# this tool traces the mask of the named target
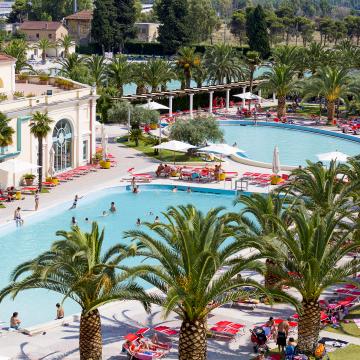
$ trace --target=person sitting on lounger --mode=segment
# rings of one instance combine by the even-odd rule
[[[163,172],[167,178],[170,174],[171,172],[171,167],[166,164],[165,165],[163,171]]]
[[[10,319],[10,328],[13,329],[18,330],[20,327],[21,321],[18,317],[18,312],[14,312],[11,318]]]
[[[159,165],[155,173],[156,173],[156,176],[159,177],[163,171],[164,169],[164,167],[162,163],[160,164]]]

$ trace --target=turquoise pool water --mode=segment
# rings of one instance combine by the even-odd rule
[[[274,147],[278,144],[281,164],[292,165],[305,165],[307,160],[318,161],[317,154],[335,151],[337,150],[352,156],[360,154],[360,144],[352,141],[330,136],[296,130],[266,126],[255,126],[249,125],[243,126],[239,125],[225,125],[221,127],[224,130],[225,142],[231,145],[236,142],[238,147],[246,151],[246,155],[251,159],[271,163],[272,161]]]
[[[70,229],[70,221],[72,216],[76,217],[80,227],[86,230],[90,229],[90,224],[85,223],[84,218],[88,217],[90,221],[97,221],[101,227],[105,227],[105,249],[121,241],[123,231],[135,228],[135,223],[138,217],[143,221],[153,221],[156,215],[161,216],[160,212],[166,210],[170,205],[193,204],[203,211],[207,211],[211,208],[221,206],[232,208],[233,195],[219,195],[203,193],[188,193],[180,191],[176,193],[160,188],[146,190],[144,186],[142,191],[136,195],[118,188],[107,189],[79,200],[78,208],[72,211],[67,210],[71,204],[64,204],[54,210],[37,214],[27,219],[23,227],[15,229],[13,225],[0,229],[0,287],[2,288],[8,284],[9,275],[16,265],[22,262],[33,258],[43,251],[47,250],[56,237],[55,232],[60,229]],[[13,301],[8,297],[0,305],[0,321],[6,322],[0,326],[7,326],[11,314],[15,311],[19,312],[23,327],[26,327],[55,319],[55,304],[61,300],[61,296],[44,290],[29,290],[22,293]],[[69,315],[79,311],[79,306],[70,300],[65,303],[65,315]],[[112,200],[117,205],[117,213],[101,218],[102,211],[108,209]]]

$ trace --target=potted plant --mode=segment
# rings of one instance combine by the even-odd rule
[[[48,85],[49,75],[45,74],[41,74],[40,76],[39,74],[39,84],[44,85]]]
[[[23,98],[24,96],[24,92],[20,91],[15,91],[13,94],[14,98],[16,99]]]
[[[0,102],[4,101],[8,99],[7,95],[4,93],[0,93]]]
[[[104,159],[106,160],[101,160],[100,163],[100,167],[104,169],[109,169],[111,168],[111,164],[110,159]]]
[[[95,152],[97,153],[93,156],[92,161],[94,164],[98,164],[102,159],[102,153],[100,152]]]
[[[59,184],[59,180],[58,178],[54,176],[55,177],[46,177],[46,182],[50,182],[55,185],[58,185]]]
[[[32,174],[28,173],[23,176],[25,182],[27,186],[29,186],[33,185],[34,180],[36,176]]]
[[[27,83],[27,81],[29,77],[29,75],[24,73],[20,73],[22,74],[18,74],[17,77],[16,82],[21,83]]]

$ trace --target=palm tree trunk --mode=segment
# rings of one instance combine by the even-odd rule
[[[39,165],[38,172],[38,187],[40,193],[42,189],[42,183],[43,165],[43,139],[44,138],[40,137],[38,139],[38,167]]]
[[[265,287],[268,289],[279,289],[279,285],[278,287],[277,284],[279,281],[280,280],[278,276],[275,275],[273,270],[277,265],[274,261],[270,259],[266,259],[266,264],[265,283]]]
[[[335,112],[335,102],[333,101],[328,101],[327,104],[327,114],[328,124],[332,124],[333,120],[334,120]]]
[[[102,359],[102,342],[101,325],[101,321],[99,311],[96,309],[87,313],[83,312],[81,315],[80,324],[80,337],[79,341],[80,355],[80,360],[98,360]]]
[[[192,321],[184,320],[181,325],[179,337],[179,360],[206,360],[207,356],[206,324],[204,320],[198,320]]]
[[[45,63],[46,61],[46,54],[44,49],[42,52],[42,62]]]
[[[286,115],[286,97],[284,96],[279,96],[278,98],[278,102],[277,115],[279,119],[284,116]]]
[[[308,353],[313,353],[316,347],[318,341],[320,329],[320,309],[317,298],[312,300],[302,300],[302,312],[299,317],[298,330],[298,344],[300,351]]]

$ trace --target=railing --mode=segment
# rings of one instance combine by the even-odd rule
[[[5,113],[31,107],[35,107],[41,105],[49,105],[60,102],[69,101],[82,98],[88,96],[92,95],[96,95],[95,90],[91,87],[87,85],[81,84],[77,82],[61,78],[57,78],[68,81],[74,89],[69,90],[65,90],[65,89],[58,93],[51,95],[41,95],[27,98],[23,98],[11,100],[7,100],[0,102],[0,111]],[[40,84],[39,77],[35,76],[29,76],[28,81],[32,84]],[[48,81],[49,86],[56,86],[55,82],[56,78],[49,78]],[[44,90],[46,89],[46,85],[44,85]]]

